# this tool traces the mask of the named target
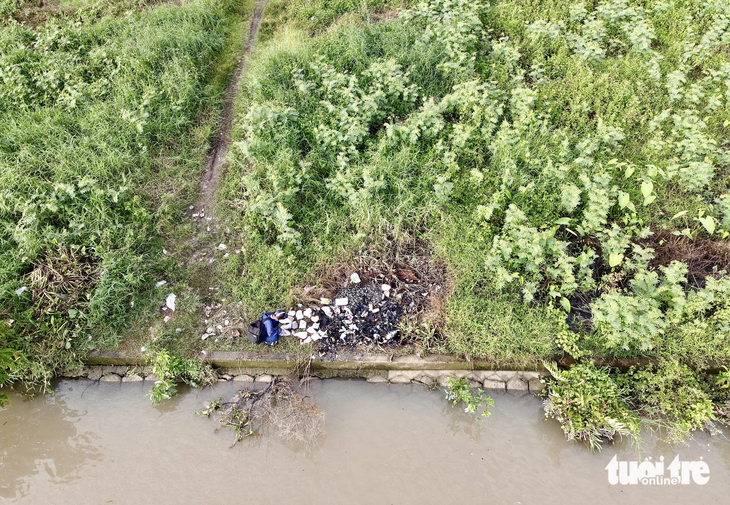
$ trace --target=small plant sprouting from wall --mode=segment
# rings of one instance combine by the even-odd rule
[[[476,413],[480,407],[483,407],[483,412],[476,417],[479,421],[492,414],[488,409],[494,405],[493,399],[481,389],[473,387],[466,378],[453,378],[449,377],[447,380],[447,388],[445,392],[446,400],[450,402],[454,406],[460,403],[464,403],[464,411],[467,413]]]

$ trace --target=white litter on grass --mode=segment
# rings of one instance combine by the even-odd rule
[[[163,249],[162,251],[164,255],[167,255],[168,253],[166,249]]]
[[[220,250],[224,250],[228,248],[227,247],[225,244],[221,243],[220,243],[217,248]]]
[[[308,337],[307,332],[303,331],[304,332],[298,332],[294,333],[294,336],[300,339],[304,339]]]
[[[349,301],[347,297],[343,297],[345,298],[339,298],[335,299],[335,305],[338,306],[343,306],[347,305]]]
[[[172,318],[169,316],[165,316],[163,320],[164,323],[166,323]]]
[[[168,308],[174,312],[176,307],[176,295],[171,293],[167,296],[166,301],[166,305]]]
[[[362,281],[357,273],[353,273],[350,278],[351,283],[358,284]]]
[[[19,296],[28,289],[27,286],[23,286],[14,291],[17,296]]]
[[[158,288],[167,284],[167,281],[163,280],[156,282],[156,287],[158,287]]]

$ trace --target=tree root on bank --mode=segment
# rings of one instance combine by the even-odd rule
[[[277,436],[285,441],[311,446],[315,443],[317,438],[324,434],[325,414],[317,408],[311,398],[300,393],[295,385],[283,378],[276,377],[261,391],[245,390],[239,391],[237,395],[229,401],[224,401],[222,397],[217,401],[212,401],[208,406],[196,414],[208,417],[215,413],[218,417],[219,425],[216,431],[224,427],[230,427],[237,434],[233,446],[248,436],[262,433],[267,429],[273,431]]]

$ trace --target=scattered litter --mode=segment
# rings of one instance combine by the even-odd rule
[[[322,297],[320,300],[320,304],[323,305],[329,305],[331,300],[328,298]]]
[[[167,284],[167,281],[163,280],[156,282],[156,287],[158,287],[158,288]]]
[[[175,311],[176,303],[176,295],[171,293],[167,296],[166,301],[166,305],[170,310]]]
[[[220,243],[217,248],[220,250],[224,250],[228,248],[227,247],[224,243]]]
[[[28,289],[27,286],[23,286],[14,291],[17,296],[19,296]]]
[[[175,331],[177,333],[179,333],[183,330],[180,328],[176,328]]]
[[[238,338],[240,336],[240,332],[238,330],[234,329],[233,331],[232,329],[232,338]]]
[[[357,273],[353,273],[350,277],[350,282],[354,284],[358,284],[362,281]]]
[[[338,306],[344,306],[348,305],[348,298],[338,298],[336,299],[335,300],[335,305]]]
[[[201,338],[202,340],[206,340],[209,336],[209,334],[208,333],[204,333]]]
[[[163,318],[163,322],[166,323],[172,318],[170,316],[166,316]]]
[[[163,248],[162,253],[163,251],[163,255],[167,255],[168,253],[168,251],[167,250]]]

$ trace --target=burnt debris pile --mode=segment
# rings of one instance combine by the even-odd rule
[[[393,300],[388,296],[390,289],[389,285],[385,284],[380,287],[373,285],[357,285],[346,288],[338,294],[333,307],[328,312],[332,312],[332,316],[327,318],[326,337],[322,339],[320,346],[320,353],[330,352],[339,347],[353,347],[360,345],[394,346],[400,343],[399,333],[397,327],[404,313],[403,307],[399,305],[399,300]]]
[[[448,290],[448,281],[445,265],[435,258],[423,244],[414,241],[378,250],[364,250],[350,264],[339,264],[322,273],[317,286],[304,286],[298,296],[303,303],[289,310],[281,322],[281,337],[293,336],[300,339],[303,344],[318,343],[319,355],[358,348],[382,350],[408,344],[400,328],[411,323],[427,325],[438,333],[443,327],[443,299]]]
[[[293,336],[300,339],[302,343],[319,342],[319,352],[323,355],[341,348],[354,348],[359,345],[394,346],[400,343],[398,324],[406,311],[402,305],[402,297],[391,298],[391,284],[383,284],[379,286],[371,284],[366,285],[359,282],[359,277],[352,275],[358,282],[352,283],[338,293],[334,299],[320,298],[319,304],[291,309],[286,320],[281,322],[282,336]]]

